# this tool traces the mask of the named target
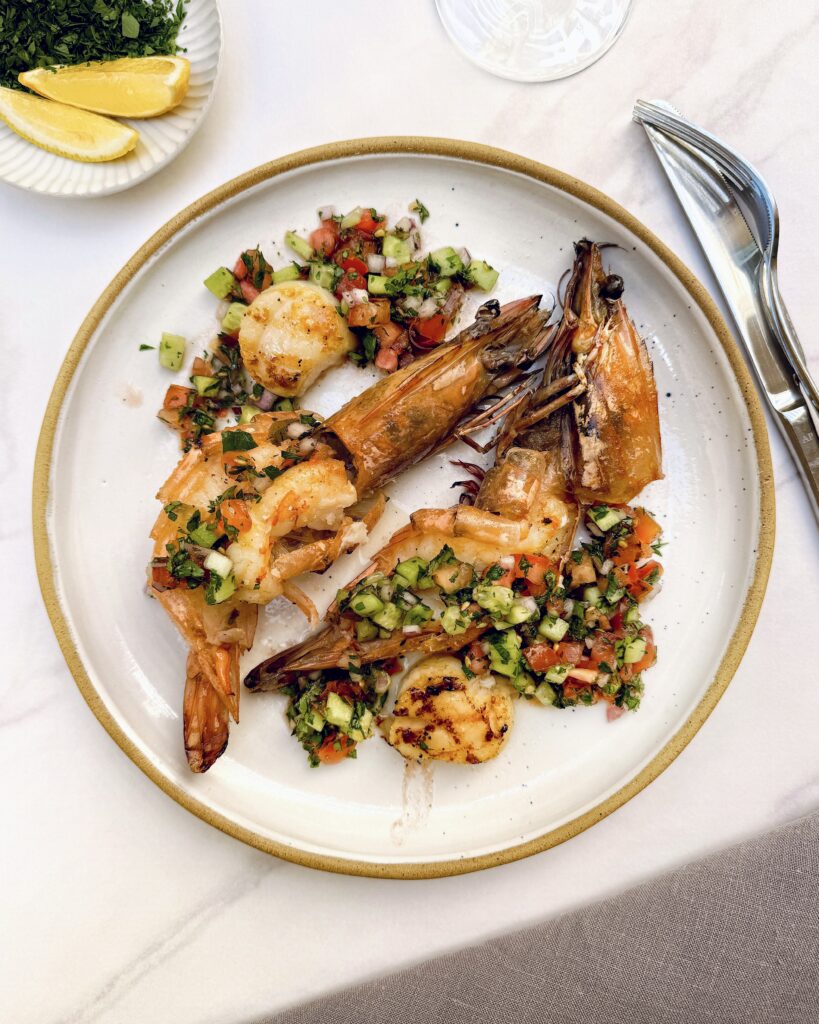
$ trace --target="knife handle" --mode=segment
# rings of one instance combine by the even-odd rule
[[[789,409],[775,412],[774,416],[783,437],[793,457],[809,498],[815,516],[819,521],[819,436],[806,406],[800,403]]]

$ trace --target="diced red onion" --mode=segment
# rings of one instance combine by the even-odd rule
[[[315,450],[316,444],[315,438],[307,437],[299,442],[299,452],[306,455]]]
[[[374,674],[374,688],[376,693],[380,694],[384,693],[389,689],[391,681],[390,675],[386,671],[380,670]]]
[[[287,436],[293,439],[299,439],[311,430],[308,425],[297,422],[291,422],[287,428]]]
[[[334,205],[327,205],[320,208],[318,212],[319,219],[322,221],[328,220],[334,217],[336,212]]]
[[[575,678],[584,683],[594,683],[598,676],[597,670],[579,668],[572,666],[567,673],[569,677]]]
[[[602,575],[607,575],[612,569],[614,564],[611,559],[607,559],[601,564],[600,570]]]
[[[514,557],[510,555],[500,557],[499,562],[500,566],[506,570],[514,568]]]
[[[413,313],[419,313],[422,303],[420,296],[408,296],[402,300],[402,307],[406,310]]]
[[[392,269],[398,266],[398,262],[396,258],[387,256],[389,257],[385,257],[385,268]]]
[[[416,252],[421,249],[421,239],[420,232],[415,228],[410,232],[407,238],[407,241],[410,246],[412,252]]]
[[[367,256],[367,260],[368,270],[373,273],[381,273],[385,267],[385,256],[374,253]]]
[[[265,389],[256,403],[259,409],[263,411],[270,411],[275,403],[276,399],[276,395],[266,389]]]
[[[407,216],[403,216],[395,225],[395,231],[403,233],[409,233],[415,225],[413,220]]]
[[[349,307],[364,303],[369,302],[370,296],[368,292],[364,289],[352,289],[344,293],[346,301]]]
[[[566,599],[564,602],[564,614],[571,615],[573,611],[576,602],[572,599]]]
[[[435,315],[438,311],[438,306],[434,298],[430,297],[422,302],[418,310],[418,315],[422,318],[427,318]]]
[[[607,708],[607,721],[614,721],[620,718],[625,713],[626,709],[625,707],[610,704]]]
[[[402,628],[402,634],[415,634],[421,632],[421,626],[416,624],[410,625],[404,625]]]
[[[406,604],[412,605],[417,604],[418,598],[414,595],[408,591],[405,591],[402,596]]]

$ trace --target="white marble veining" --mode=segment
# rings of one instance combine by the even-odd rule
[[[249,1021],[300,999],[593,899],[819,806],[819,698],[814,667],[819,659],[816,526],[779,437],[772,433],[779,524],[773,572],[758,628],[734,681],[704,729],[663,776],[613,816],[563,846],[529,860],[472,876],[406,884],[333,876],[276,861],[206,826],[163,795],[121,754],[89,712],[64,665],[38,595],[30,539],[30,477],[40,419],[57,368],[76,328],[108,279],[142,241],[185,203],[227,178],[272,157],[327,140],[374,134],[428,134],[479,140],[530,155],[593,183],[623,203],[662,237],[711,286],[704,264],[641,131],[629,121],[633,98],[662,96],[733,143],[759,166],[775,190],[782,216],[781,285],[815,373],[819,371],[819,322],[812,277],[819,218],[816,197],[819,127],[815,114],[819,20],[811,5],[795,0],[638,2],[621,40],[600,62],[574,79],[534,86],[500,81],[471,66],[449,45],[429,0],[385,6],[371,0],[341,7],[323,0],[308,6],[224,0],[224,70],[211,115],[193,143],[169,169],[126,194],[87,202],[58,201],[0,187],[0,309],[8,436],[0,451],[4,514],[0,519],[5,639],[0,704],[0,805],[4,830],[0,860],[0,1016],[17,1024]]]

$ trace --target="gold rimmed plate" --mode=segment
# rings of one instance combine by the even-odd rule
[[[105,729],[147,775],[177,801],[219,829],[273,854],[314,867],[376,876],[425,877],[465,872],[514,860],[562,842],[615,810],[667,767],[703,723],[735,672],[759,612],[770,565],[775,524],[772,472],[763,416],[748,372],[710,297],[680,261],[631,215],[598,191],[551,168],[487,147],[443,139],[362,139],[298,153],[250,171],[192,204],[155,234],[116,276],[88,315],[69,351],[49,402],[39,444],[34,493],[34,526],[39,578],[52,623],[76,682]],[[214,268],[259,241],[273,264],[288,260],[281,243],[285,229],[309,230],[321,205],[372,205],[397,219],[419,197],[433,214],[423,228],[428,245],[462,244],[500,269],[500,300],[538,291],[550,296],[572,259],[572,243],[582,235],[620,245],[606,254],[627,285],[625,298],[653,356],[661,399],[665,476],[642,496],[666,529],[665,582],[647,614],[658,640],[661,661],[647,676],[641,710],[610,724],[602,707],[562,710],[519,705],[516,726],[499,759],[479,767],[437,766],[431,773],[406,773],[402,759],[377,738],[361,746],[359,757],[332,768],[312,769],[288,731],[280,697],[246,694],[226,753],[204,777],[189,773],[180,737],[185,650],[158,606],[143,594],[148,535],[157,507],[153,496],[178,456],[175,440],[153,416],[170,379],[140,342],[155,343],[162,331],[178,332],[202,348],[215,332],[214,301],[200,283]],[[324,603],[413,508],[452,504],[450,451],[409,471],[391,486],[390,513],[366,547],[308,585]],[[291,607],[276,603],[265,611],[247,666],[304,635],[307,625]],[[371,375],[349,366],[330,373],[303,402],[325,415],[371,381]]]

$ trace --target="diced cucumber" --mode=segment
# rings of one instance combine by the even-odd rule
[[[431,253],[429,258],[440,274],[444,277],[450,277],[464,270],[464,266],[460,257],[454,248],[447,246],[436,250]]]
[[[305,721],[308,726],[317,732],[321,732],[325,724],[325,720],[321,714],[316,710],[311,708],[305,716]]]
[[[353,740],[357,742],[362,742],[368,738],[371,732],[374,718],[372,713],[369,709],[365,709],[359,717],[357,725],[351,725],[346,731],[348,736]]]
[[[569,624],[566,620],[553,616],[546,616],[541,621],[538,628],[538,633],[549,641],[557,643],[561,641],[566,634],[569,628]]]
[[[360,207],[356,207],[342,218],[340,224],[340,228],[343,230],[355,227],[360,221],[363,215],[364,210]]]
[[[571,666],[569,665],[562,664],[560,665],[555,665],[548,669],[545,675],[547,680],[553,683],[562,684],[566,679]]]
[[[534,695],[537,688],[537,684],[534,678],[528,672],[518,672],[510,681],[515,689],[521,694],[530,696]]]
[[[622,513],[607,506],[595,506],[590,509],[588,514],[597,528],[604,532],[608,531],[620,522],[625,517]]]
[[[272,272],[271,279],[273,284],[283,283],[289,281],[297,280],[302,276],[298,264],[292,263],[287,266],[279,269]]]
[[[417,556],[414,556],[397,564],[395,568],[395,573],[404,579],[410,587],[414,586],[418,582],[419,576],[427,570],[428,564],[425,560]]]
[[[314,262],[310,264],[309,275],[309,280],[317,285],[330,291],[334,291],[339,274],[339,269],[335,264]]]
[[[395,259],[399,265],[409,262],[411,258],[411,254],[410,247],[407,241],[391,234],[386,234],[383,239],[382,248],[383,257]]]
[[[380,612],[384,609],[384,603],[376,595],[367,593],[360,593],[350,600],[350,608],[358,615],[362,617],[371,617]]]
[[[343,602],[350,596],[350,589],[342,589],[337,590],[335,599],[336,603],[340,605]]]
[[[354,709],[352,704],[335,692],[329,692],[326,702],[325,715],[327,722],[339,728],[344,729],[348,727],[352,719]]]
[[[427,606],[419,602],[408,609],[405,614],[404,619],[404,625],[421,625],[430,620],[432,616],[432,610]]]
[[[356,637],[359,642],[365,642],[377,638],[379,630],[377,626],[369,619],[364,618],[356,622]]]
[[[180,336],[163,332],[159,346],[159,362],[163,367],[172,371],[178,371],[183,366],[186,348],[186,340]]]
[[[442,278],[435,283],[434,288],[435,292],[440,295],[444,295],[448,293],[452,286],[452,281],[448,278]]]
[[[535,614],[535,610],[527,606],[526,602],[515,598],[510,609],[505,615],[505,620],[514,626],[527,621]]]
[[[292,231],[287,231],[284,236],[285,242],[289,247],[305,260],[309,260],[313,258],[315,254],[314,250],[307,240],[298,235]]]
[[[371,614],[371,620],[383,629],[391,631],[396,629],[401,624],[402,618],[402,613],[400,608],[393,602],[387,602],[380,611]]]
[[[521,658],[520,650],[521,640],[515,631],[509,630],[494,637],[490,643],[489,647],[490,665],[491,671],[510,677],[514,677],[518,674]]]
[[[243,317],[248,308],[245,304],[235,302],[230,304],[222,320],[221,327],[223,332],[232,335],[238,333],[241,323]]]
[[[239,425],[248,423],[263,410],[254,405],[242,405],[241,409]]]
[[[387,285],[390,280],[388,276],[373,274],[369,274],[367,280],[367,289],[371,295],[387,295]]]
[[[211,551],[206,557],[204,561],[204,567],[210,572],[224,578],[230,576],[233,571],[233,564],[230,558],[218,551]]]
[[[220,267],[210,275],[203,282],[206,288],[219,299],[224,299],[229,295],[235,284],[236,280],[232,272],[225,267]]]
[[[511,609],[515,599],[514,591],[508,587],[492,584],[480,583],[474,588],[473,597],[480,607],[488,611],[493,615],[504,618]]]
[[[235,579],[232,573],[228,576],[222,577],[213,572],[210,579],[206,590],[205,597],[206,603],[211,604],[219,604],[233,596],[236,589]]]
[[[625,588],[618,586],[611,578],[605,593],[605,599],[608,603],[613,605],[618,603],[625,593]]]
[[[429,575],[425,573],[420,575],[416,584],[415,585],[415,590],[423,590],[430,589],[435,587],[435,580]]]
[[[634,664],[642,660],[645,656],[647,647],[645,639],[641,637],[634,637],[625,641],[623,652],[623,660],[624,664]]]
[[[188,535],[193,543],[206,548],[211,548],[216,541],[219,534],[213,525],[206,523],[200,523],[197,527],[190,531]],[[232,569],[232,563],[228,566],[223,566],[227,571],[224,575],[228,575]]]
[[[442,627],[447,634],[454,635],[464,633],[471,623],[471,619],[461,613],[459,608],[455,605],[450,605],[445,610],[440,619]]]
[[[499,276],[499,272],[482,260],[472,260],[466,269],[465,275],[470,282],[477,288],[484,291],[490,291],[495,285]]]
[[[293,411],[294,407],[292,400],[289,398],[282,398],[277,400],[275,406],[276,411]]]
[[[635,604],[628,608],[627,612],[625,614],[625,622],[631,624],[639,621],[639,607]]]
[[[557,696],[556,692],[550,684],[544,681],[539,684],[536,689],[534,695],[535,699],[544,705],[553,705]]]
[[[201,375],[194,375],[191,380],[197,392],[201,397],[212,393],[218,390],[219,381],[217,377]]]
[[[583,600],[590,605],[598,608],[602,599],[602,595],[600,589],[596,586],[587,586],[583,592]]]

